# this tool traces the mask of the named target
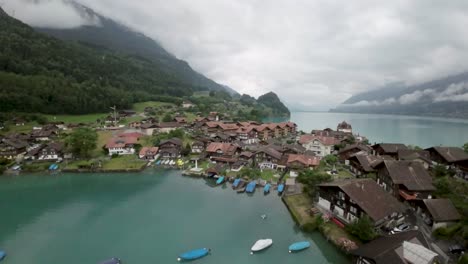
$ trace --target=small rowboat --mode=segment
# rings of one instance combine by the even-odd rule
[[[101,262],[98,264],[120,264],[122,263],[120,259],[118,258],[114,257],[112,258]]]
[[[252,253],[257,252],[265,249],[272,245],[273,241],[272,239],[259,239],[261,240],[257,240],[254,245],[253,245],[251,249],[251,253],[249,254],[254,254]]]
[[[0,250],[0,261],[1,261],[6,257],[6,253],[5,252]]]
[[[232,185],[233,190],[234,189],[238,187],[238,186],[241,181],[242,180],[238,178],[236,179],[235,179]]]
[[[284,184],[279,184],[277,189],[279,194],[281,194],[284,190]]]
[[[289,248],[289,253],[294,252],[300,251],[310,247],[310,242],[306,241],[300,241],[302,242],[297,242],[290,245]]]
[[[210,249],[206,248],[200,248],[202,249],[197,249],[186,252],[180,255],[178,259],[177,259],[178,261],[185,260],[193,260],[201,258],[207,255],[210,251]]]
[[[224,181],[225,176],[224,178],[224,176],[220,176],[216,182],[217,185],[219,185],[223,183]]]
[[[271,186],[268,182],[264,187],[264,194],[268,194],[270,191]]]

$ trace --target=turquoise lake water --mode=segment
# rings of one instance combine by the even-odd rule
[[[393,115],[355,114],[343,113],[329,113],[307,112],[292,112],[290,120],[298,124],[298,128],[308,133],[313,129],[323,129],[329,127],[335,130],[338,123],[344,120],[351,124],[354,132],[368,137],[371,143],[381,142],[413,144],[424,148],[439,145],[462,147],[464,143],[468,142],[468,120],[444,118],[424,117]]]
[[[342,255],[318,233],[311,235],[304,234],[297,228],[279,197],[273,192],[265,197],[260,190],[251,196],[234,192],[229,186],[215,186],[205,180],[184,177],[177,171],[158,171],[150,169],[141,173],[131,174],[63,174],[58,176],[36,175],[8,176],[0,177],[0,209],[2,213],[0,231],[0,248],[9,253],[3,263],[8,264],[42,263],[47,264],[63,263],[72,264],[95,263],[112,256],[117,256],[129,263],[176,263],[178,254],[191,249],[206,247],[212,248],[212,254],[194,263],[350,263],[347,259]],[[250,248],[256,240],[262,238],[273,238],[273,246],[260,254],[250,255]],[[288,244],[306,239],[312,242],[311,249],[295,254],[288,254]],[[261,218],[262,214],[268,214],[266,221]]]

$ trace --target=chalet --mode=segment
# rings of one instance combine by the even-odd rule
[[[308,156],[300,154],[289,154],[286,162],[286,166],[291,169],[297,169],[314,168],[319,167],[321,158],[316,156]]]
[[[421,150],[403,149],[399,149],[397,152],[397,158],[398,160],[407,161],[415,161],[419,162],[423,165],[425,169],[429,169],[429,168],[432,163],[430,159],[430,155],[429,151]]]
[[[307,150],[313,151],[317,156],[321,156],[321,157],[329,155],[333,152],[334,146],[340,142],[335,138],[334,137],[318,136],[307,134],[300,136],[299,143]]]
[[[171,131],[175,130],[182,127],[183,125],[177,122],[162,122],[157,124],[157,132],[162,133],[167,133]]]
[[[375,155],[384,156],[382,155],[390,156],[394,158],[398,158],[397,157],[398,150],[404,149],[408,149],[404,144],[394,143],[380,143],[372,146],[372,148],[374,152],[373,154]]]
[[[349,133],[344,133],[346,132],[332,130],[331,128],[325,128],[327,129],[319,130],[312,130],[311,134],[315,136],[329,137],[333,137],[338,141],[342,141],[350,137],[352,135]]]
[[[437,261],[437,254],[430,250],[430,244],[422,233],[419,231],[410,230],[412,231],[403,232],[389,236],[382,236],[368,243],[361,246],[357,249],[350,252],[353,257],[353,264],[400,264],[419,263],[430,264],[441,263]]]
[[[414,201],[431,198],[431,193],[436,189],[432,184],[432,178],[424,167],[420,162],[412,161],[405,161],[385,160],[379,164],[375,168],[377,171],[377,183],[385,190],[390,193],[395,197],[411,203]]]
[[[344,121],[340,123],[339,123],[337,127],[337,131],[340,132],[348,133],[352,133],[352,126],[345,121]]]
[[[345,146],[345,147],[338,152],[338,156],[341,161],[345,161],[349,159],[350,157],[359,152],[364,153],[371,153],[372,149],[372,148],[366,145],[358,143],[354,144],[353,144]]]
[[[128,127],[132,128],[136,128],[137,129],[141,128],[142,122],[140,121],[134,121],[129,123],[128,122]]]
[[[145,160],[155,160],[157,157],[159,149],[158,147],[142,147],[139,153],[139,158]]]
[[[306,148],[298,144],[285,144],[283,147],[283,154],[303,154],[306,152]]]
[[[57,137],[57,133],[58,134],[56,130],[49,130],[45,129],[41,128],[43,129],[33,131],[31,134],[31,138],[37,141],[49,141]]]
[[[194,104],[189,101],[183,101],[182,106],[184,108],[190,108],[195,106]]]
[[[108,151],[110,156],[114,154],[121,155],[127,155],[134,154],[135,150],[134,146],[137,144],[138,138],[134,137],[113,137],[106,143],[105,147]]]
[[[191,152],[194,153],[202,153],[205,149],[205,143],[201,141],[194,141],[191,146]]]
[[[232,158],[240,153],[241,150],[239,146],[229,143],[211,142],[206,148],[206,153],[210,156],[211,160],[214,157],[221,157]]]
[[[182,117],[178,116],[179,117],[175,117],[173,121],[178,123],[182,125],[186,125],[187,123],[188,122],[186,117]]]
[[[255,157],[255,153],[254,152],[246,151],[242,151],[239,155],[239,160],[244,161],[246,164],[253,165]]]
[[[253,144],[258,143],[258,133],[256,130],[254,125],[250,125],[246,126],[242,126],[240,127],[236,130],[237,138],[238,140],[246,144]]]
[[[5,138],[1,140],[0,145],[0,157],[2,158],[11,159],[15,159],[18,155],[25,154],[28,143],[25,141],[17,139],[15,139]]]
[[[283,156],[281,152],[277,151],[276,149],[271,146],[268,146],[261,149],[256,152],[256,162],[261,169],[280,169],[286,167],[284,166],[279,164]]]
[[[143,133],[150,136],[154,134],[159,128],[158,124],[156,123],[144,123],[140,125],[140,128],[142,132]]]
[[[182,143],[183,144],[181,140],[177,138],[173,138],[171,139],[162,141],[159,145],[159,154],[160,154],[162,158],[175,158],[180,157],[182,147]]]
[[[64,155],[63,151],[64,147],[63,143],[55,142],[51,142],[46,145],[44,144],[38,146],[28,151],[25,156],[25,159],[31,160],[42,161],[42,160],[51,161],[59,160],[63,159]]]
[[[319,196],[318,205],[329,212],[334,216],[345,223],[350,223],[366,215],[373,221],[376,227],[388,227],[393,226],[405,220],[403,215],[405,208],[402,203],[386,192],[371,179],[353,179],[351,180],[343,180],[319,184]]]
[[[422,202],[418,203],[418,212],[422,214],[424,218],[429,218],[432,225],[432,231],[440,227],[446,227],[453,224],[457,222],[461,219],[461,216],[453,204],[450,199],[424,199]]]
[[[365,153],[357,153],[348,158],[348,162],[349,160],[350,171],[356,175],[358,177],[366,175],[371,173],[375,173],[376,171],[374,168],[379,162],[383,160],[381,156],[369,155],[371,154]]]
[[[430,157],[431,160],[437,164],[442,164],[448,166],[453,166],[458,162],[468,160],[468,155],[463,149],[456,147],[433,147],[426,149],[429,153]]]
[[[136,111],[130,110],[120,110],[118,113],[120,117],[129,117],[135,115],[136,115]]]
[[[269,126],[265,124],[261,124],[263,125],[256,126],[255,129],[257,132],[259,140],[267,140],[275,137],[275,131]]]
[[[16,126],[24,126],[26,122],[27,121],[23,118],[19,117],[16,117],[12,119],[12,121],[15,125]]]

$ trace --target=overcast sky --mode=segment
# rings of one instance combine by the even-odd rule
[[[366,0],[359,1],[311,0],[149,0],[76,0],[81,3],[108,17],[112,18],[155,39],[176,56],[189,62],[193,68],[219,83],[228,85],[239,92],[258,96],[269,91],[274,91],[291,106],[301,106],[311,110],[326,110],[337,105],[356,93],[376,88],[390,82],[403,81],[413,84],[446,76],[468,70],[468,35],[466,29],[468,22],[468,0],[419,1],[401,0],[386,1]],[[7,12],[32,25],[59,27],[72,27],[99,23],[93,18],[83,17],[61,0],[45,0],[36,5],[37,0],[0,0]]]

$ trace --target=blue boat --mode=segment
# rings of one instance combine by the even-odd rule
[[[0,250],[0,261],[1,261],[6,257],[6,253],[5,252]]]
[[[101,262],[98,264],[120,264],[122,263],[120,259],[118,258],[114,257],[112,258]]]
[[[268,183],[264,186],[264,194],[266,194],[270,192],[271,185]]]
[[[257,182],[255,181],[253,181],[249,183],[246,188],[246,192],[248,193],[252,193],[256,190],[255,189]]]
[[[202,249],[197,249],[190,251],[184,253],[179,256],[178,261],[185,260],[193,260],[201,258],[207,255],[210,251],[210,249],[204,248],[200,248]]]
[[[155,165],[160,165],[161,164],[161,160],[157,160],[159,161],[156,161]]]
[[[241,182],[241,179],[237,178],[239,179],[235,179],[232,185],[233,188],[237,188],[238,187],[240,182]]]
[[[220,176],[216,182],[217,185],[222,184],[224,181],[224,176]]]
[[[59,166],[58,164],[54,164],[54,170],[57,170]]]
[[[310,247],[310,242],[306,241],[300,241],[302,242],[297,242],[290,245],[289,248],[289,252],[295,252],[303,250]]]
[[[49,167],[49,170],[53,170],[53,168],[55,164],[51,164]]]
[[[281,194],[284,190],[284,184],[279,184],[277,189],[279,194]]]

